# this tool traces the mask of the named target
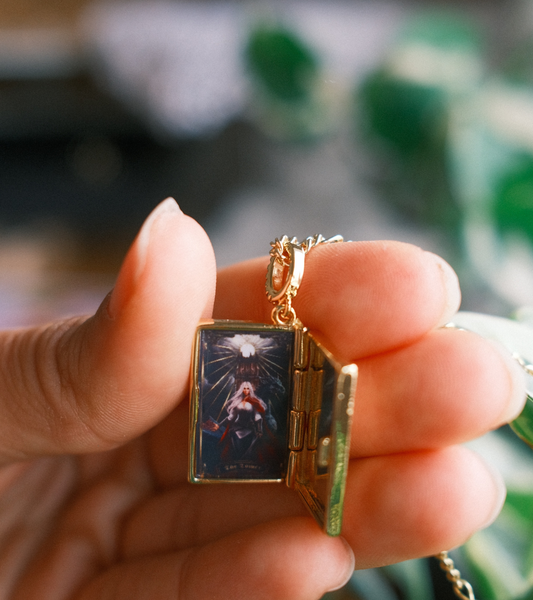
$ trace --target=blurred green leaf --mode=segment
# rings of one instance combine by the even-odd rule
[[[382,569],[376,568],[374,569],[356,570],[347,586],[347,590],[351,591],[354,597],[363,600],[398,600],[398,596],[393,586]]]
[[[533,156],[523,153],[521,159],[517,165],[503,174],[495,192],[495,198],[494,215],[499,229],[504,232],[509,231],[524,233],[533,243]]]
[[[283,101],[301,101],[308,98],[313,81],[318,71],[318,62],[310,48],[294,33],[285,28],[276,26],[260,26],[252,32],[246,51],[247,62],[252,72],[270,94]]]
[[[447,50],[461,48],[477,52],[481,50],[483,39],[480,29],[464,12],[459,12],[439,10],[428,10],[419,13],[410,19],[405,25],[400,36],[401,41],[418,42]]]
[[[372,133],[388,141],[402,154],[410,154],[436,144],[436,140],[443,137],[447,119],[447,100],[444,92],[434,87],[426,86],[393,77],[385,70],[379,70],[370,75],[360,88],[360,100],[363,110],[367,129]]]
[[[382,568],[395,583],[405,600],[433,600],[434,596],[432,582],[426,560],[409,560]]]
[[[505,511],[513,511],[517,517],[521,519],[521,526],[528,528],[533,532],[533,490],[527,491],[518,491],[510,489],[508,491],[505,506]]]
[[[523,440],[531,446],[533,446],[533,401],[529,396],[522,412],[511,424],[513,431]]]
[[[515,553],[504,543],[502,538],[492,528],[477,533],[465,544],[465,554],[468,560],[469,567],[475,577],[476,585],[476,595],[486,600],[515,600],[529,590],[529,585],[526,579],[521,573],[520,568],[523,557]]]

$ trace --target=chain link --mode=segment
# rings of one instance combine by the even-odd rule
[[[454,593],[459,598],[463,600],[476,600],[473,589],[470,583],[461,577],[460,571],[455,568],[454,561],[449,557],[448,552],[444,551],[434,557],[439,561],[441,569],[445,571],[447,579],[452,583]]]
[[[291,304],[290,297],[285,303],[274,306],[272,313],[272,318],[275,323],[281,325],[293,325],[297,319],[295,311]]]

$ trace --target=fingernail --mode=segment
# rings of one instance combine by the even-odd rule
[[[135,243],[138,252],[137,275],[143,270],[146,259],[152,231],[155,223],[162,215],[171,214],[183,214],[177,203],[173,198],[170,197],[163,201],[152,211],[143,224],[140,230]]]
[[[334,591],[339,589],[345,586],[350,580],[354,572],[355,566],[355,556],[353,551],[351,547],[345,539],[341,536],[337,539],[344,544],[346,552],[346,570],[339,579],[340,583],[335,587],[332,588],[328,591]]]
[[[110,318],[114,318],[125,304],[132,292],[132,288],[140,276],[144,269],[155,224],[163,218],[167,218],[171,215],[176,215],[183,214],[175,200],[169,197],[158,205],[150,214],[143,224],[122,266],[116,283],[107,306],[107,312]]]
[[[427,252],[433,259],[439,271],[445,294],[445,302],[441,318],[438,324],[440,326],[444,325],[450,321],[459,308],[461,301],[461,293],[458,278],[452,267],[443,259],[439,256],[431,252]]]
[[[494,466],[480,458],[487,469],[491,473],[496,490],[496,494],[493,508],[486,521],[481,527],[481,530],[491,525],[499,515],[505,502],[507,492],[504,480],[501,474]]]
[[[501,344],[493,340],[487,340],[500,357],[504,363],[509,377],[509,398],[506,407],[502,416],[502,422],[508,423],[516,418],[522,411],[524,407],[526,399],[526,375],[522,368],[507,349]]]

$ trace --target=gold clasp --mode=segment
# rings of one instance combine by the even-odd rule
[[[270,263],[267,270],[266,285],[267,297],[275,306],[272,312],[273,322],[278,325],[295,326],[298,321],[292,302],[298,291],[304,274],[305,256],[310,250],[322,244],[343,242],[343,237],[339,235],[327,239],[320,234],[306,238],[301,244],[296,237],[290,238],[285,235],[271,243],[270,258]]]
[[[281,240],[277,239],[271,244],[272,248],[270,252],[270,263],[267,270],[266,288],[268,300],[275,305],[272,314],[274,324],[293,326],[297,321],[297,316],[291,302],[298,292],[304,273],[305,259],[305,251],[298,245],[296,237],[290,239],[284,235]]]

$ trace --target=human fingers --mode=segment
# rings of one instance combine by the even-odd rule
[[[438,256],[411,245],[398,242],[352,242],[319,246],[307,255],[304,278],[294,304],[298,317],[313,332],[319,335],[328,348],[344,360],[351,360],[399,347],[417,339],[431,329],[448,322],[457,309],[460,301],[460,293],[456,275],[448,264]],[[227,268],[219,274],[214,317],[269,322],[272,307],[266,299],[264,285],[267,261],[264,257]]]
[[[370,568],[431,554],[460,545],[476,531],[490,523],[500,510],[505,496],[505,489],[500,477],[487,467],[478,455],[463,447],[457,446],[434,451],[417,452],[351,460],[345,493],[343,535],[353,548],[356,559],[356,568]],[[184,486],[153,496],[133,512],[124,527],[123,552],[126,559],[181,550],[191,545],[210,543],[235,531],[285,516],[293,516],[305,508],[294,503],[299,500],[297,494],[278,485],[262,486],[241,485],[238,490],[233,486]]]
[[[430,333],[415,343],[400,349],[358,361],[359,373],[356,396],[356,410],[353,422],[351,456],[369,456],[435,448],[464,442],[477,437],[510,421],[520,413],[525,401],[525,385],[523,371],[508,352],[494,343],[468,332],[442,329]]]
[[[172,598],[179,600],[225,600],[229,598],[237,600],[318,600],[325,592],[342,586],[353,572],[353,554],[342,539],[325,537],[308,518],[301,517],[274,521],[241,531],[205,545],[195,547],[189,550],[127,561],[107,571],[83,589],[76,600],[165,600]]]
[[[0,460],[18,459],[42,453],[81,452],[106,449],[122,443],[148,429],[166,415],[186,393],[190,360],[190,349],[197,321],[210,314],[215,283],[215,265],[212,250],[206,235],[196,222],[182,214],[173,200],[169,199],[161,204],[146,221],[126,257],[113,291],[94,316],[84,321],[79,319],[27,330],[3,332],[0,337]]]
[[[345,498],[343,534],[354,550],[357,568],[364,569],[393,563],[417,557],[433,555],[443,550],[461,545],[476,531],[489,525],[499,513],[505,498],[505,487],[500,475],[488,467],[480,457],[465,447],[455,446],[440,450],[355,460],[350,462]]]
[[[127,559],[185,549],[197,545],[203,545],[235,532],[280,518],[309,515],[307,510],[297,494],[286,486],[272,483],[262,484],[239,484],[237,490],[235,485],[197,486],[184,483],[171,489],[152,495],[135,508],[124,522],[121,549],[122,556]]]
[[[415,343],[400,349],[358,361],[359,371],[351,439],[351,458],[433,449],[464,442],[477,437],[513,419],[521,410],[525,400],[523,373],[517,363],[497,345],[469,332],[441,329],[430,333]],[[166,419],[150,432],[148,445],[154,477],[161,488],[167,490],[186,481],[188,466],[188,409],[183,403]]]

